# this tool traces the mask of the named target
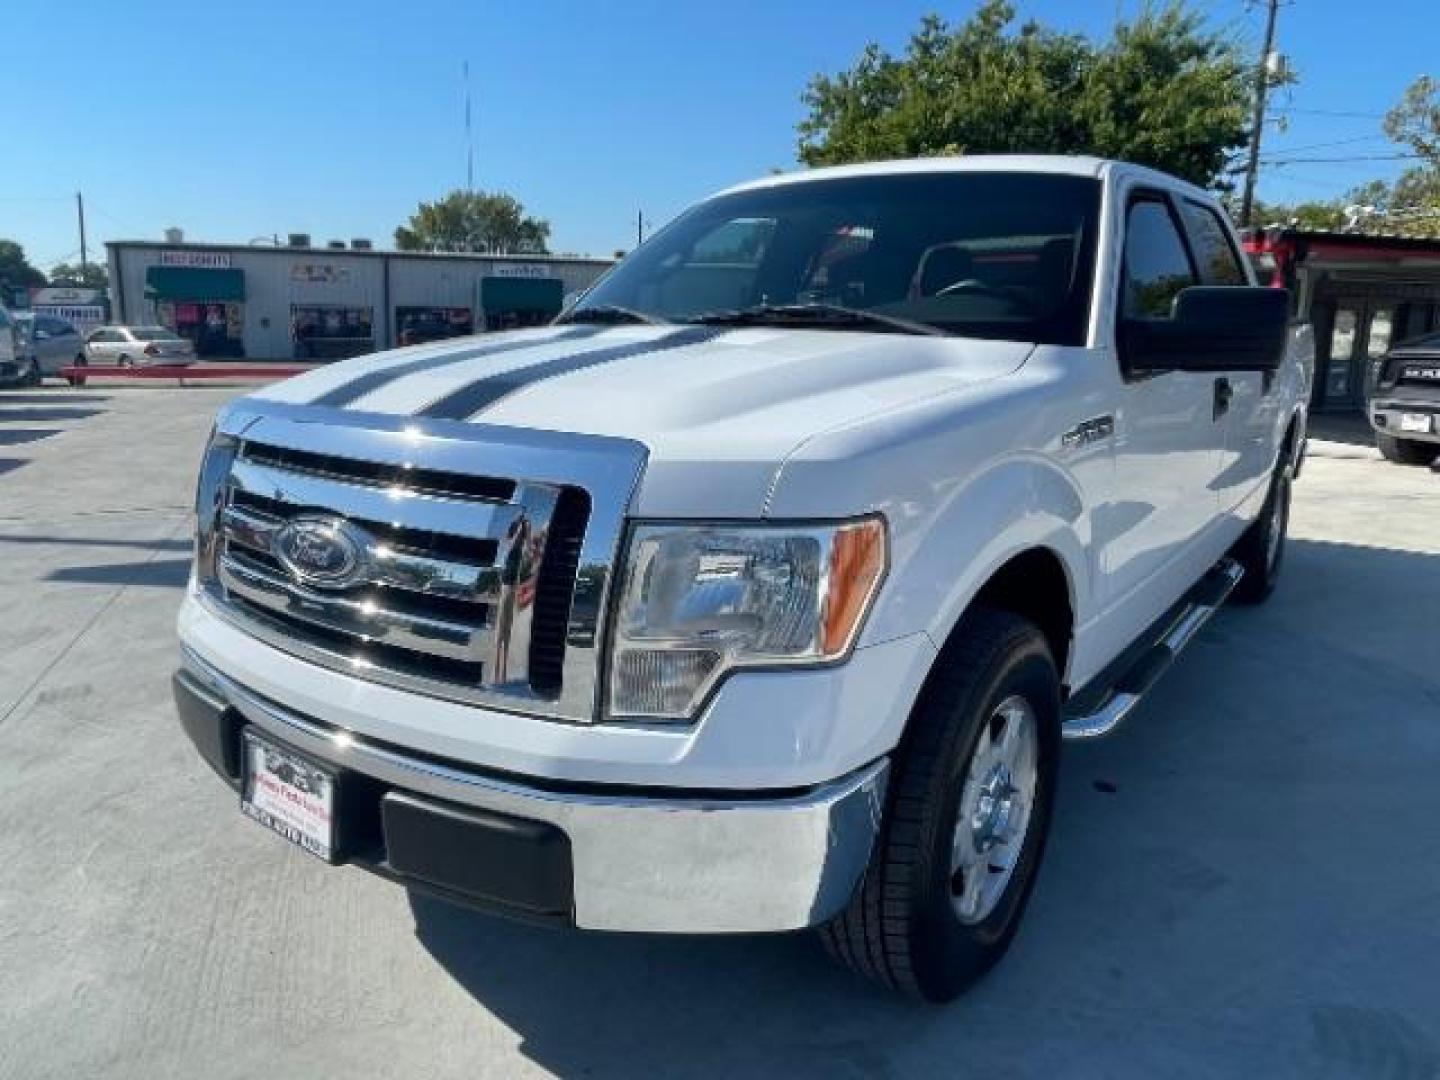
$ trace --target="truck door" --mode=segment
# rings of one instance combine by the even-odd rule
[[[1216,488],[1221,512],[1232,510],[1247,494],[1268,481],[1273,461],[1280,406],[1277,395],[1271,393],[1271,380],[1259,372],[1225,371],[1215,402],[1225,437]],[[1214,209],[1196,200],[1179,199],[1180,214],[1201,282],[1207,285],[1241,286],[1250,284],[1229,228]]]
[[[1115,494],[1106,514],[1104,572],[1109,602],[1116,605],[1117,624],[1137,635],[1175,601],[1213,562],[1196,540],[1214,522],[1218,504],[1215,489],[1225,429],[1217,411],[1215,375],[1190,372],[1129,373],[1122,350],[1117,355],[1122,374],[1115,420]],[[1176,294],[1198,280],[1175,208],[1167,194],[1142,188],[1130,191],[1126,205],[1117,307],[1120,318],[1169,319]]]

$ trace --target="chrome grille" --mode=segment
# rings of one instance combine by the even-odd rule
[[[321,453],[241,438],[217,498],[211,597],[270,643],[348,672],[448,697],[522,708],[558,701],[564,688],[567,624],[590,505],[588,492],[571,485],[474,475]],[[287,527],[300,520],[344,522],[347,534],[363,538],[364,558],[355,580],[336,587],[311,582],[284,559],[281,544]]]

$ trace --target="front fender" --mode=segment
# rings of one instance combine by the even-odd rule
[[[1009,400],[978,400],[978,395],[928,402],[885,423],[829,434],[806,445],[783,466],[769,504],[775,519],[821,517],[879,511],[888,520],[891,569],[860,639],[864,646],[923,632],[941,645],[974,597],[999,567],[1023,551],[1042,547],[1056,555],[1065,569],[1077,623],[1092,614],[1092,515],[1070,466],[1039,450],[997,448],[1047,446],[1073,420],[1059,411],[1051,394],[1017,395]],[[1097,448],[1082,467],[1104,469],[1109,448]]]
[[[1038,455],[1016,455],[993,462],[936,504],[928,522],[904,519],[893,535],[895,554],[890,583],[867,628],[879,641],[903,634],[909,628],[926,632],[938,647],[942,645],[981,589],[1008,561],[1029,550],[1044,549],[1056,556],[1065,571],[1071,609],[1079,619],[1091,610],[1090,517],[1077,485],[1066,472]]]

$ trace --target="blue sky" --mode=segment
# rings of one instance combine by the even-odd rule
[[[240,3],[7,0],[0,84],[8,119],[0,172],[0,236],[18,239],[42,268],[77,255],[73,191],[85,191],[93,251],[107,238],[159,238],[164,226],[182,225],[189,239],[244,242],[259,235],[305,230],[317,240],[365,236],[384,246],[418,201],[465,183],[461,64],[468,59],[474,96],[477,187],[507,189],[552,223],[555,250],[604,253],[633,244],[637,209],[658,226],[694,199],[732,182],[793,163],[800,94],[810,74],[847,66],[868,39],[898,49],[926,10],[961,20],[976,4],[924,0],[737,0],[704,4],[671,0],[413,0],[409,3],[246,0]],[[1268,132],[1266,155],[1348,157],[1397,153],[1379,132],[1379,117],[1417,75],[1434,70],[1440,11],[1433,0],[1386,0],[1368,6],[1340,0],[1295,0],[1281,11],[1279,39],[1301,81],[1276,95],[1289,129]],[[1261,198],[1295,199],[1338,194],[1359,181],[1398,172],[1397,162],[1293,164],[1262,175]],[[1098,36],[1138,0],[1020,0],[1022,15]],[[1256,47],[1263,13],[1243,0],[1207,0],[1200,9]]]

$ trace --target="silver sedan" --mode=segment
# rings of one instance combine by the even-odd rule
[[[82,351],[75,357],[77,366],[92,365],[150,366],[194,363],[196,359],[195,347],[191,342],[165,327],[157,326],[112,326],[99,327],[85,337]]]

